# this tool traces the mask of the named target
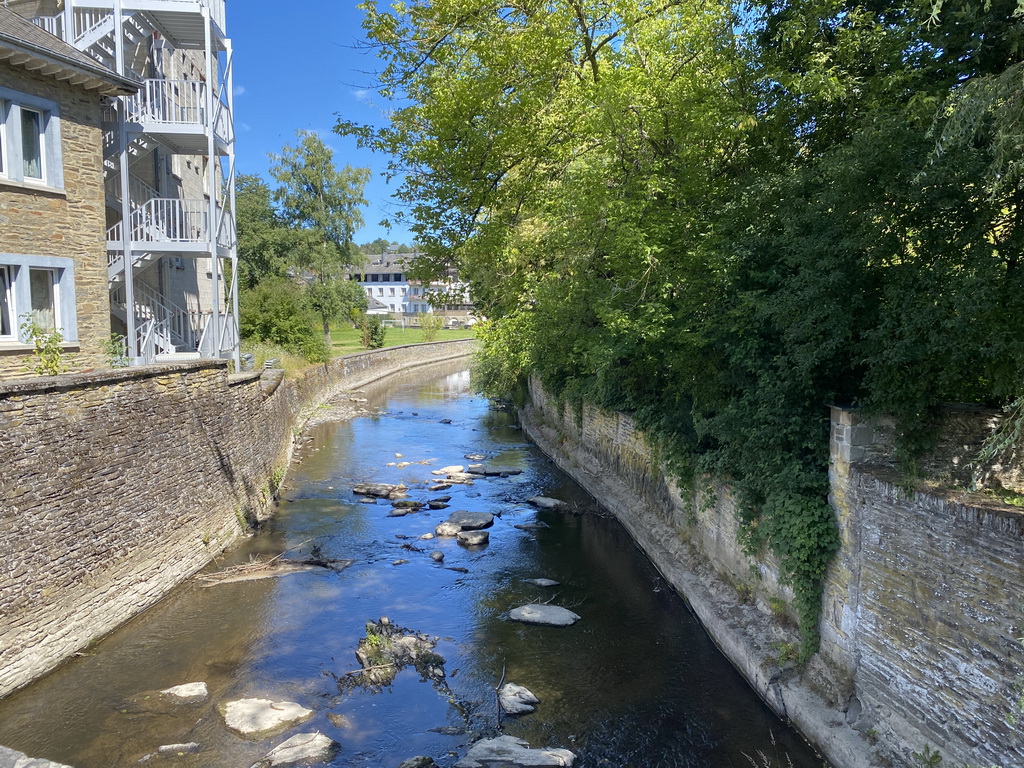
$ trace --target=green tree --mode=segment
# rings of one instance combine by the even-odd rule
[[[271,156],[274,164],[269,171],[279,185],[272,194],[283,219],[294,231],[295,239],[290,261],[298,273],[296,277],[307,284],[310,304],[320,317],[325,341],[330,345],[330,322],[340,316],[349,317],[353,306],[365,306],[365,296],[347,277],[347,269],[360,258],[353,244],[354,233],[363,223],[361,208],[366,202],[362,194],[370,173],[369,169],[346,166],[339,170],[335,168],[332,150],[313,132],[297,131],[297,145],[284,147],[281,154]]]
[[[252,289],[262,280],[268,277],[284,277],[289,265],[288,258],[294,247],[294,238],[291,230],[274,206],[270,189],[264,180],[254,175],[241,174],[236,179],[236,223],[238,238],[238,258],[239,286],[241,290]]]

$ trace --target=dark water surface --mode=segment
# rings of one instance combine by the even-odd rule
[[[142,764],[206,768],[246,768],[293,732],[323,731],[343,746],[331,765],[392,767],[417,754],[431,755],[443,766],[464,754],[473,736],[498,724],[494,689],[502,678],[528,687],[542,700],[535,714],[501,720],[504,731],[538,746],[561,746],[579,754],[578,766],[657,768],[780,766],[807,768],[823,764],[797,734],[773,716],[714,647],[682,601],[660,578],[618,523],[605,517],[534,511],[524,501],[539,493],[594,510],[594,501],[525,440],[510,414],[489,410],[487,401],[470,395],[466,371],[411,375],[367,395],[380,414],[314,429],[312,446],[293,470],[278,513],[265,529],[221,560],[219,566],[290,548],[285,557],[306,557],[315,543],[326,557],[355,561],[342,572],[320,570],[264,580],[209,586],[193,580],[76,660],[0,704],[0,744],[81,768],[117,768],[134,764],[163,744],[197,741],[204,751],[180,757],[155,756]],[[335,678],[360,667],[353,652],[367,622],[383,616],[401,626],[441,638],[436,650],[447,659],[448,691],[435,686],[409,667],[382,691],[340,688]],[[260,743],[228,733],[215,707],[240,696],[296,701],[316,711],[312,721]],[[389,519],[389,503],[357,504],[350,486],[363,480],[407,484],[412,500],[451,494],[451,509]],[[485,453],[493,463],[521,468],[524,473],[430,494],[431,469],[468,462],[466,453]],[[418,540],[457,508],[498,514],[488,546],[469,550],[450,539]],[[503,620],[502,614],[517,605],[548,600],[576,611],[583,619],[569,629],[528,626]],[[130,696],[201,679],[212,692],[206,704],[158,711]],[[546,590],[524,582],[537,576],[557,579],[562,586]],[[513,526],[539,521],[551,527],[530,532]],[[441,565],[428,557],[435,548],[446,555]],[[429,461],[399,469],[387,463]]]

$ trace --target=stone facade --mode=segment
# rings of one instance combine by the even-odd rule
[[[780,657],[780,649],[797,640],[780,608],[793,597],[778,581],[775,562],[747,557],[739,546],[736,507],[725,485],[706,478],[683,490],[665,472],[654,449],[635,428],[628,416],[587,407],[577,412],[552,400],[535,380],[522,422],[531,438],[619,518],[669,582],[684,595],[718,645],[774,710],[793,721],[837,768],[918,765],[914,754],[937,749],[945,765],[1024,766],[1024,751],[1015,728],[1007,723],[1024,684],[1024,655],[1019,638],[1024,619],[1019,597],[1024,591],[1024,514],[989,498],[942,493],[934,481],[923,481],[917,490],[902,490],[892,466],[890,423],[865,423],[853,412],[833,408],[830,499],[839,523],[842,546],[824,586],[821,650],[802,671]],[[981,434],[991,430],[993,414],[958,409],[950,415],[936,454],[925,463],[937,475],[954,476]],[[950,471],[942,470],[938,456],[961,457]],[[1014,477],[1012,467],[1004,466],[1001,476]]]
[[[0,697],[26,684],[152,604],[207,563],[245,530],[248,521],[265,515],[290,456],[293,435],[316,406],[339,393],[418,365],[462,357],[472,352],[472,340],[391,348],[339,358],[292,383],[266,373],[228,375],[224,361],[184,363],[0,383],[0,451],[7,458],[0,482]]]
[[[75,353],[73,367],[79,370],[101,365],[106,358],[103,346],[110,334],[105,234],[104,188],[102,166],[101,95],[0,62],[0,80],[5,88],[57,102],[60,106],[60,137],[63,162],[63,190],[54,190],[0,180],[0,252],[22,256],[48,256],[74,259],[74,290],[77,313],[77,336],[66,345],[69,353]],[[29,347],[14,343],[0,343],[0,377],[26,375]]]

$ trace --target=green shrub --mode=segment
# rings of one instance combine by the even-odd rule
[[[323,362],[329,358],[329,351],[321,331],[317,329],[318,317],[311,307],[301,287],[286,278],[271,278],[264,281],[251,290],[243,292],[240,298],[240,331],[243,338],[252,341],[262,341],[277,345],[312,362]]]

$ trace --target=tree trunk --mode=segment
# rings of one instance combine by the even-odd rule
[[[328,351],[332,350],[332,340],[330,334],[329,320],[327,316],[323,314],[322,319],[324,336]]]

